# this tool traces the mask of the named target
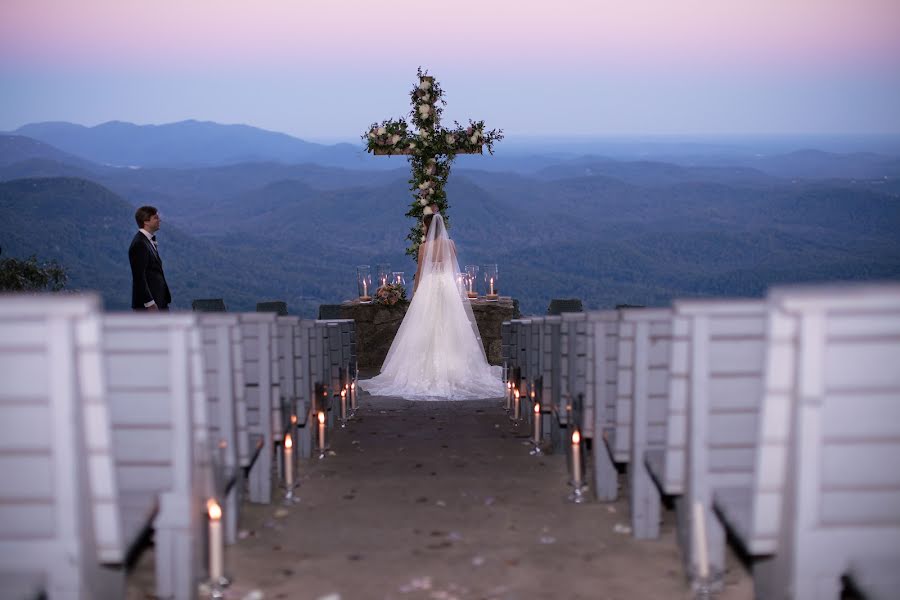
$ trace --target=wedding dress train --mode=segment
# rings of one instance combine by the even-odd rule
[[[371,379],[359,381],[359,386],[373,395],[398,396],[413,400],[460,400],[499,397],[506,391],[501,380],[501,368],[488,365],[471,307],[457,283],[458,263],[453,245],[446,233],[441,215],[435,214],[424,243],[423,265],[419,275],[421,279],[402,323],[387,355],[379,375]]]

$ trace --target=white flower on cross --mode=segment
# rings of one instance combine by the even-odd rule
[[[391,143],[395,145],[400,141],[401,137],[400,135],[394,134],[391,139]]]
[[[385,135],[387,131],[385,127],[381,127],[377,130],[377,134],[381,136]]]
[[[429,201],[425,196],[421,196],[419,199],[419,204],[423,206],[427,206],[429,202]]]
[[[449,133],[446,137],[446,139],[447,143],[451,145],[455,143],[456,140],[454,135],[450,134]]]
[[[422,117],[427,117],[429,114],[431,110],[431,106],[426,104],[422,105],[420,105],[418,109],[419,113]]]
[[[430,79],[424,77],[420,80],[419,89],[423,90],[427,90],[431,88],[431,83]]]
[[[432,215],[434,212],[431,206],[430,205],[425,207],[423,211],[423,215],[427,216],[428,215]]]

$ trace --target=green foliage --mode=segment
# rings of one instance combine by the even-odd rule
[[[481,153],[484,147],[493,155],[493,144],[503,138],[502,130],[484,130],[484,121],[470,121],[466,128],[455,121],[452,130],[440,127],[440,119],[446,102],[443,98],[443,91],[438,82],[419,67],[418,72],[419,83],[409,92],[412,106],[409,117],[418,132],[415,136],[409,133],[409,126],[404,117],[372,124],[368,132],[362,136],[368,152],[376,154],[406,154],[412,169],[412,177],[409,181],[413,199],[406,216],[416,220],[406,237],[410,244],[406,251],[407,255],[417,258],[419,245],[424,239],[423,217],[436,211],[441,213],[448,228],[449,222],[447,211],[449,206],[445,189],[453,161],[457,154]]]
[[[54,261],[39,262],[37,256],[33,255],[23,260],[12,258],[0,258],[0,291],[59,291],[63,289],[67,281],[67,274],[63,266]]]

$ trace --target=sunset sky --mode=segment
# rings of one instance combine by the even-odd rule
[[[512,135],[564,135],[900,133],[900,0],[456,0],[444,2],[421,0],[1,0],[0,15],[0,130],[9,131],[31,121],[65,120],[92,126],[113,119],[156,125],[190,118],[252,125],[315,140],[356,140],[372,121],[405,114],[417,66],[426,67],[443,84],[448,102],[445,120],[480,118]]]

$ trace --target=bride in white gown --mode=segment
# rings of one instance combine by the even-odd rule
[[[504,394],[500,367],[492,367],[488,364],[471,307],[457,283],[456,275],[459,271],[455,245],[447,234],[441,214],[437,213],[425,219],[427,230],[425,241],[420,245],[414,295],[378,376],[359,382],[360,387],[373,395],[398,396],[413,400],[461,400],[499,397]]]

